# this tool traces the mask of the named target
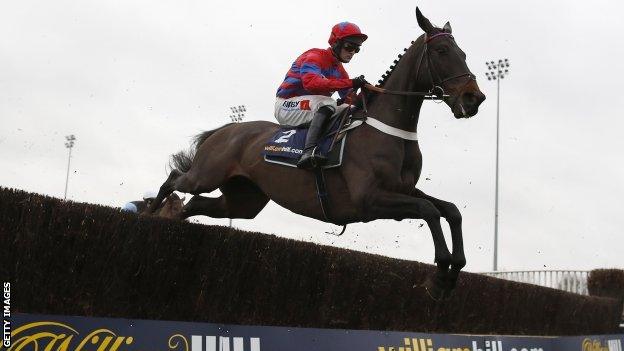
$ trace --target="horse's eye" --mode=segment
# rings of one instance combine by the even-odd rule
[[[448,52],[448,48],[446,47],[440,47],[435,49],[438,54],[446,54]]]

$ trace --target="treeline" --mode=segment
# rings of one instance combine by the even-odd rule
[[[598,334],[616,332],[622,312],[622,299],[579,295],[462,272],[456,290],[448,301],[433,302],[420,285],[435,268],[430,265],[286,239],[264,234],[121,213],[118,209],[95,205],[75,203],[21,191],[0,188],[0,277],[12,283],[12,307],[15,312],[211,322],[215,323],[429,332],[553,335]],[[597,275],[592,275],[597,289],[606,290],[612,275],[603,280]]]

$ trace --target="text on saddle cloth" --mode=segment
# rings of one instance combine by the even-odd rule
[[[299,159],[302,155],[308,130],[308,127],[281,127],[268,141],[262,152],[263,156],[274,156],[291,159]],[[338,118],[332,118],[331,125],[318,142],[318,151],[324,154],[328,153],[332,143],[335,133],[339,126],[339,122]]]

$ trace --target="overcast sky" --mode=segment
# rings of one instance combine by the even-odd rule
[[[357,23],[369,37],[361,52],[345,67],[352,77],[364,73],[370,82],[376,81],[408,43],[422,34],[414,16],[415,5],[438,27],[450,20],[457,43],[467,54],[468,64],[488,98],[473,119],[456,120],[446,105],[429,102],[422,109],[418,133],[425,162],[419,188],[432,195],[456,203],[462,212],[468,271],[491,271],[493,250],[496,125],[496,84],[485,79],[485,61],[509,58],[512,72],[501,84],[499,270],[624,268],[624,190],[622,90],[624,46],[622,42],[624,6],[615,1],[474,1],[320,1],[301,3],[286,1],[229,2],[120,0],[96,1],[20,1],[0,2],[0,185],[63,198],[67,157],[64,135],[75,134],[68,199],[119,207],[150,189],[156,190],[165,178],[169,155],[188,146],[191,136],[229,122],[229,106],[243,104],[248,107],[247,120],[273,120],[274,93],[295,57],[310,47],[326,47],[331,25],[346,20]],[[303,217],[270,203],[255,220],[234,220],[236,227],[413,260],[433,263],[433,246],[429,230],[420,220],[384,221],[350,225],[342,238],[323,233],[341,228]],[[205,219],[206,223],[227,225],[227,220]]]

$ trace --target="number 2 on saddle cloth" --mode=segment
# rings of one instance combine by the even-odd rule
[[[297,127],[282,126],[267,142],[262,153],[266,162],[278,164],[286,166],[295,167],[303,152],[306,136],[308,131],[307,126]],[[341,166],[346,136],[346,135],[339,140],[334,140],[336,133],[341,126],[341,122],[345,116],[339,115],[332,118],[329,126],[324,133],[318,144],[318,151],[328,157],[328,162],[322,168],[332,168]],[[347,113],[348,109],[344,111]]]

